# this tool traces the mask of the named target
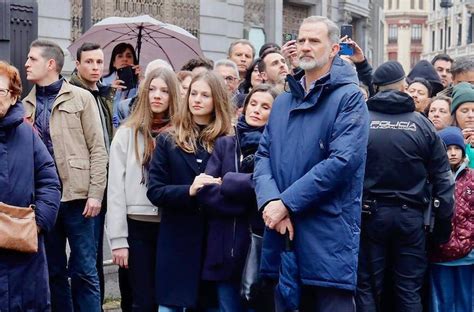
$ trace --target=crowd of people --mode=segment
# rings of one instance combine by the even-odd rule
[[[317,311],[388,311],[473,312],[474,280],[474,158],[474,58],[470,56],[453,59],[444,54],[418,62],[407,75],[398,61],[387,61],[374,70],[353,38],[340,38],[339,26],[325,17],[313,16],[303,19],[296,40],[290,40],[281,47],[274,43],[265,43],[258,52],[247,39],[236,40],[229,46],[228,57],[214,62],[205,58],[191,59],[179,70],[159,58],[141,69],[133,46],[123,42],[113,48],[107,72],[100,43],[84,43],[77,51],[75,72],[67,79],[62,74],[64,51],[53,41],[37,40],[31,44],[24,70],[28,81],[35,85],[21,101],[22,85],[18,69],[0,60],[0,202],[21,207],[35,206],[38,242],[38,252],[26,253],[0,247],[0,311],[101,311],[104,300],[103,245],[104,229],[109,239],[114,264],[118,265],[122,311],[153,312],[216,311],[228,312]],[[251,296],[243,290],[243,271],[253,264],[256,272],[250,288]],[[250,257],[254,236],[261,242],[256,263]],[[351,47],[353,55],[340,55],[341,40]]]

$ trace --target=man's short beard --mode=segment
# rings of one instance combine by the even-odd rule
[[[330,60],[330,51],[328,51],[318,59],[305,60],[305,58],[304,57],[299,59],[299,67],[303,69],[304,70],[309,70],[320,69],[324,67]]]
[[[315,69],[319,65],[317,61],[313,59],[314,60],[305,61],[307,60],[301,59],[299,61],[299,67],[304,70],[311,70]]]

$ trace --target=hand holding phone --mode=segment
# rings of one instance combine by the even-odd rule
[[[285,44],[290,41],[296,40],[296,38],[297,36],[293,34],[288,33],[284,33],[286,34],[283,34],[283,43]]]
[[[341,26],[341,38],[343,38],[344,42],[339,42],[340,48],[339,55],[345,55],[352,56],[354,53],[354,49],[352,45],[348,42],[345,42],[346,40],[351,39],[352,39],[353,33],[352,35],[352,30],[353,30],[352,26],[353,25],[345,24]]]
[[[118,79],[122,81],[123,82],[123,86],[128,90],[135,88],[137,84],[137,77],[134,70],[131,66],[127,66],[117,70]]]

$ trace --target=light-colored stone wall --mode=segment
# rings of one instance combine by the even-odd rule
[[[205,55],[212,60],[216,60],[226,58],[229,45],[233,40],[244,38],[244,0],[200,0],[200,31],[199,36],[201,47]]]
[[[66,54],[66,58],[63,70],[65,74],[71,73],[74,68],[74,64],[66,48],[70,45],[71,29],[71,6],[70,1],[60,0],[38,0],[38,39],[44,39],[51,40],[59,44]]]

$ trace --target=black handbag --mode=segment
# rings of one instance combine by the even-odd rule
[[[251,240],[244,266],[241,283],[241,297],[249,303],[254,302],[258,296],[258,293],[261,287],[259,280],[259,272],[261,257],[263,237],[251,232],[251,228],[249,228],[249,232]],[[240,171],[240,162],[241,152],[239,139],[237,129],[235,129],[236,137],[235,164],[236,173]]]
[[[262,245],[263,241],[263,237],[258,235],[254,233],[251,233],[251,240],[244,267],[242,276],[241,287],[241,295],[248,303],[254,302],[258,295],[260,288],[259,275],[259,271],[261,259]]]

